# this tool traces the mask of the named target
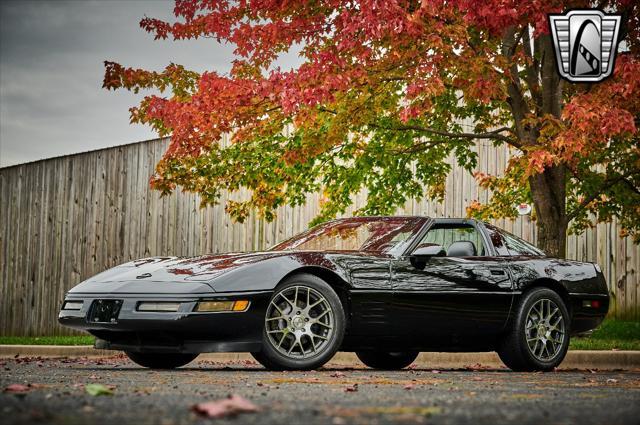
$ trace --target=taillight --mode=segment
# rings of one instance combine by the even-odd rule
[[[596,309],[600,308],[602,304],[600,300],[583,300],[582,305],[585,308],[592,308]]]

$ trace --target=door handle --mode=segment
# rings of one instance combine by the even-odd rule
[[[503,276],[506,274],[503,268],[490,268],[490,271],[491,275],[498,276]]]

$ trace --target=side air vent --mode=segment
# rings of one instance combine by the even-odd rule
[[[353,318],[364,325],[383,325],[387,323],[386,316],[387,303],[380,301],[361,301],[359,307],[354,310],[359,313]]]

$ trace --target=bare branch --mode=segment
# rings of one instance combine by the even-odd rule
[[[624,178],[623,177],[622,182],[626,184],[628,188],[637,194],[640,195],[640,188],[636,187],[628,178]]]
[[[398,154],[409,154],[424,151],[439,145],[445,144],[450,142],[450,140],[444,139],[440,139],[436,140],[431,140],[423,142],[418,143],[406,149],[395,150],[391,150],[391,153]],[[470,139],[467,143],[473,143]]]
[[[367,123],[369,127],[392,131],[414,131],[437,135],[450,138],[481,139],[488,139],[499,140],[518,148],[521,146],[515,138],[506,136],[500,133],[506,132],[513,133],[512,129],[508,127],[501,127],[491,131],[480,133],[474,133],[464,132],[460,133],[456,132],[451,132],[415,125],[404,125],[389,127],[382,126],[375,123]],[[337,115],[336,111],[322,107],[318,107],[320,111],[332,114]]]
[[[502,54],[510,62],[509,71],[509,79],[507,87],[507,91],[509,96],[507,100],[510,106],[513,116],[518,138],[520,139],[522,143],[526,143],[527,137],[526,130],[523,124],[524,119],[529,113],[529,108],[523,94],[519,79],[517,64],[512,60],[520,37],[516,35],[516,27],[511,27],[505,33],[502,44]]]
[[[538,78],[539,68],[539,61],[535,56],[536,50],[534,42],[534,50],[532,50],[529,29],[527,25],[523,37],[523,45],[525,54],[529,59],[531,63],[526,66],[526,81],[537,109],[541,109],[542,105],[542,100],[539,88],[539,82]]]
[[[383,127],[376,124],[369,124],[371,127],[394,131],[414,131],[438,135],[440,136],[452,138],[481,139],[489,139],[500,140],[510,144],[515,140],[500,133],[504,132],[511,132],[510,127],[502,127],[492,131],[480,133],[474,133],[462,132],[464,133],[451,132],[415,125],[405,125],[390,127]]]
[[[588,205],[600,196],[603,190],[615,186],[616,184],[623,183],[631,190],[636,194],[640,195],[640,189],[635,186],[628,178],[628,175],[620,175],[615,177],[605,179],[599,187],[598,190],[596,190],[589,196],[582,201],[577,207],[577,208],[567,215],[567,222],[569,222],[575,218],[588,207]]]

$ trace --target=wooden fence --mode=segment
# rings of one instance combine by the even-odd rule
[[[159,255],[184,255],[262,249],[303,230],[318,211],[319,196],[310,196],[305,206],[280,208],[276,221],[269,223],[252,216],[243,224],[232,223],[222,205],[200,209],[198,195],[182,193],[160,199],[158,193],[149,189],[148,179],[166,147],[167,140],[153,140],[138,143],[41,161],[0,169],[0,335],[48,335],[73,333],[57,325],[57,312],[66,291],[84,279],[113,266],[140,257]],[[610,311],[617,317],[638,320],[640,316],[640,247],[633,245],[630,239],[619,239],[616,223],[600,225],[580,236],[569,237],[568,256],[580,260],[597,261],[602,267],[615,300]],[[486,200],[489,194],[478,188],[472,176],[453,163],[453,171],[447,181],[445,202],[439,203],[410,201],[398,214],[418,214],[440,217],[465,216],[465,206],[473,199]],[[504,169],[509,156],[508,149],[479,144],[479,169],[492,174]],[[535,224],[526,216],[514,221],[500,220],[494,223],[535,243]],[[359,195],[345,215],[349,215],[364,202],[364,195]]]

